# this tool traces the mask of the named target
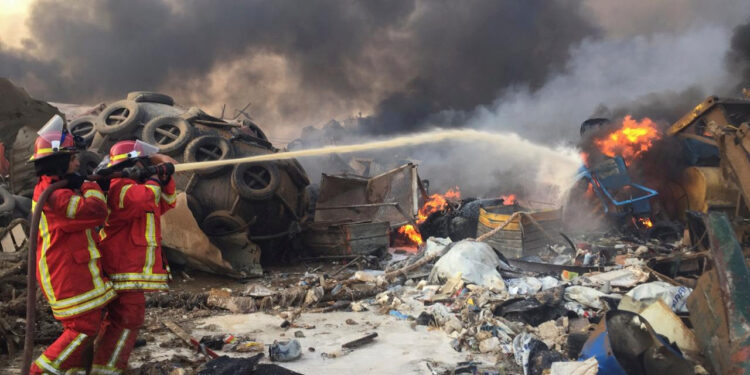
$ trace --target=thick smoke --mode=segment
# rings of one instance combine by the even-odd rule
[[[493,105],[479,109],[470,123],[481,128],[515,131],[528,138],[550,143],[566,140],[574,143],[577,139],[581,122],[592,116],[613,118],[636,110],[640,116],[655,116],[667,122],[673,121],[686,111],[727,82],[727,74],[722,58],[707,59],[706,56],[724,56],[729,48],[730,31],[724,28],[708,26],[678,34],[664,33],[647,36],[635,36],[616,40],[602,39],[585,41],[573,49],[565,73],[553,77],[537,90],[524,86],[514,87],[504,90]]]
[[[31,91],[36,97],[63,102],[95,102],[120,98],[129,90],[156,89],[171,93],[184,103],[201,105],[215,111],[225,102],[232,108],[251,102],[250,112],[268,127],[312,123],[362,112],[373,115],[365,128],[372,133],[407,131],[421,125],[430,114],[446,109],[467,110],[492,102],[499,90],[513,83],[538,87],[564,66],[570,46],[595,33],[595,27],[582,16],[581,0],[481,1],[320,1],[180,2],[143,0],[125,1],[66,1],[37,0],[32,6],[27,24],[31,33],[27,50],[0,48],[0,72]]]
[[[745,89],[750,89],[750,20],[748,22],[735,28],[731,40],[731,50],[728,56],[728,63],[734,74],[734,78],[737,83],[737,90]]]

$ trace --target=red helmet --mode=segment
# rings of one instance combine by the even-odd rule
[[[155,146],[139,140],[134,141],[130,140],[118,142],[111,147],[108,157],[107,167],[111,167],[126,161],[135,159],[146,158],[157,153],[159,149]]]
[[[39,135],[35,141],[34,152],[29,161],[32,162],[51,156],[61,154],[68,154],[76,152],[76,148],[73,135],[67,133],[64,129],[64,121],[59,115],[55,115],[36,133]]]

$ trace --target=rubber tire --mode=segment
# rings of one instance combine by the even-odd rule
[[[100,113],[98,120],[96,123],[98,131],[102,134],[116,136],[120,136],[127,135],[135,130],[139,124],[142,113],[137,102],[129,100],[122,100],[111,104]],[[108,117],[119,111],[127,111],[127,116],[122,122],[115,124],[110,124],[111,119]]]
[[[79,136],[85,141],[87,145],[90,145],[97,131],[96,123],[99,119],[95,116],[84,116],[70,122],[67,127],[69,132],[74,135]]]
[[[202,222],[204,215],[204,210],[200,202],[196,197],[191,194],[186,194],[187,203],[188,207],[193,215],[193,216],[198,223]]]
[[[79,169],[79,174],[85,176],[93,174],[93,172],[98,166],[102,159],[100,155],[94,152],[85,150],[78,153],[77,158],[80,164]]]
[[[310,181],[304,169],[297,159],[290,159],[286,169],[288,174],[291,179],[299,188],[303,188],[309,185]]]
[[[206,115],[206,113],[199,108],[197,107],[191,107],[179,116],[187,120],[192,120],[200,117]]]
[[[0,186],[0,215],[4,215],[7,214],[12,213],[15,207],[16,200],[13,196],[4,186]]]
[[[257,137],[258,138],[265,141],[269,141],[267,137],[260,127],[254,123],[249,121],[244,121],[246,122],[243,122],[244,127],[249,129],[255,133]]]
[[[180,151],[192,140],[194,132],[193,126],[186,120],[180,117],[168,116],[162,116],[151,119],[144,127],[142,134],[142,140],[148,143],[159,147],[160,153],[172,155]],[[174,135],[173,130],[177,130],[179,134],[169,142],[165,144],[161,143],[157,137],[157,130],[162,130]],[[168,140],[165,135],[159,134],[161,140]],[[159,127],[171,126],[171,129],[165,130]]]
[[[184,154],[184,159],[185,163],[213,160],[219,160],[230,159],[234,154],[232,144],[226,139],[218,136],[206,135],[195,138],[185,147]],[[221,151],[221,156],[216,159],[208,159],[197,156],[200,150],[207,147],[214,147]],[[195,170],[195,173],[199,175],[206,176],[218,173],[223,170],[227,169],[228,166],[220,166],[204,169]]]
[[[208,215],[201,223],[201,228],[207,236],[219,236],[242,232],[242,231],[247,229],[247,223],[242,219],[225,210],[218,210]]]
[[[230,179],[232,187],[240,197],[250,200],[266,200],[273,197],[280,184],[280,177],[278,167],[275,163],[262,162],[258,163],[254,163],[240,164],[235,166]],[[262,188],[256,188],[250,185],[245,178],[245,174],[249,172],[258,175],[264,180],[265,184]]]
[[[33,153],[34,149],[34,144],[37,136],[36,131],[28,127],[22,127],[17,133],[15,140],[10,151],[10,191],[14,194],[31,197],[38,179],[35,174],[35,170],[32,164],[27,162]]]
[[[154,92],[144,91],[134,91],[127,94],[127,100],[131,100],[138,103],[157,103],[172,106],[174,105],[174,99],[168,95]]]

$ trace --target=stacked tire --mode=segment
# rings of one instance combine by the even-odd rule
[[[187,193],[189,207],[204,232],[218,244],[226,236],[245,232],[250,240],[260,245],[264,262],[276,262],[295,250],[293,243],[302,221],[306,220],[308,199],[306,190],[309,180],[301,165],[295,160],[278,161],[213,167],[175,175],[178,189]],[[159,147],[161,153],[168,155],[183,163],[220,160],[279,152],[268,140],[262,129],[252,122],[231,123],[210,116],[196,107],[184,109],[175,106],[173,98],[159,93],[139,91],[129,93],[126,99],[109,104],[98,116],[85,116],[69,123],[71,132],[80,136],[90,144],[89,152],[82,153],[82,169],[88,169],[97,164],[113,144],[119,141],[139,139]]]

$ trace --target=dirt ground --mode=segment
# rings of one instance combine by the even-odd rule
[[[147,370],[146,364],[161,362],[184,368],[189,373],[206,361],[206,357],[182,341],[162,324],[167,320],[175,322],[198,340],[205,336],[230,334],[263,343],[265,356],[260,363],[269,363],[268,346],[276,340],[283,341],[296,338],[302,346],[302,357],[279,365],[302,374],[350,374],[354,371],[360,374],[400,373],[405,374],[431,374],[430,366],[455,367],[458,363],[471,361],[491,365],[499,361],[495,356],[455,351],[451,346],[451,338],[438,328],[416,325],[413,321],[403,320],[374,309],[359,312],[343,311],[320,313],[302,313],[291,327],[282,328],[282,309],[244,314],[236,314],[187,302],[173,301],[171,307],[148,307],[146,315],[146,323],[139,334],[140,342],[131,355],[129,374],[159,373]],[[320,262],[267,269],[264,278],[241,281],[199,272],[181,273],[171,284],[171,295],[190,296],[201,296],[216,288],[229,289],[235,294],[246,289],[249,283],[266,285],[270,288],[288,286],[298,282],[305,272],[331,272],[341,266],[337,262]],[[341,345],[371,333],[379,334],[373,342],[353,350],[342,350]],[[20,357],[8,365],[0,374],[15,374],[19,372]],[[220,355],[226,354],[231,357],[251,357],[258,352],[242,353],[216,351]],[[45,347],[39,346],[37,356]]]

